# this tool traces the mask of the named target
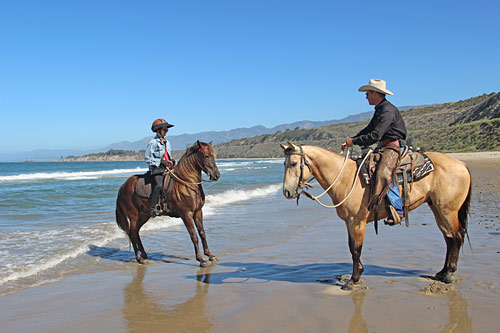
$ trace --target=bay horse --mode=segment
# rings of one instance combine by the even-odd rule
[[[210,180],[217,181],[221,176],[215,161],[215,151],[211,143],[197,141],[192,147],[188,148],[178,162],[170,171],[173,184],[167,200],[171,212],[168,216],[175,217],[180,217],[188,231],[194,247],[196,258],[202,267],[209,266],[199,251],[198,238],[195,230],[195,226],[199,233],[205,254],[212,263],[218,260],[209,250],[203,223],[203,214],[202,209],[205,202],[205,196],[202,186],[202,171],[208,175]],[[119,189],[116,206],[116,221],[118,225],[128,236],[133,246],[137,262],[142,264],[148,257],[140,238],[139,233],[140,228],[150,219],[150,199],[137,194],[135,190],[136,184],[143,175],[133,175],[127,179]]]
[[[350,280],[343,285],[342,289],[352,290],[354,284],[358,282],[364,269],[360,259],[364,238],[367,223],[373,221],[376,217],[375,212],[368,210],[370,195],[370,189],[361,178],[355,179],[357,174],[357,163],[351,159],[347,159],[341,154],[315,146],[306,145],[302,146],[289,143],[286,145],[280,144],[285,154],[285,172],[283,184],[283,194],[288,199],[299,198],[299,191],[306,186],[307,179],[313,176],[324,190],[330,188],[327,192],[336,208],[337,215],[345,222],[348,233],[348,243],[353,263],[353,268]],[[459,252],[467,232],[467,220],[471,195],[471,177],[467,166],[462,162],[441,153],[430,152],[426,154],[434,164],[434,171],[412,184],[409,209],[412,210],[424,203],[428,204],[434,215],[438,227],[445,239],[447,249],[444,266],[435,276],[437,280],[447,283],[453,282],[452,275],[456,271]],[[378,209],[378,218],[384,218],[388,216],[385,205],[380,205]],[[351,195],[342,203],[348,195],[352,189]]]

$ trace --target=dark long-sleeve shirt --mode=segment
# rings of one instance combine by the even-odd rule
[[[392,141],[398,139],[402,140],[406,139],[406,127],[399,111],[393,104],[384,99],[384,100],[375,107],[375,112],[369,124],[352,138],[353,144],[364,146],[369,146],[380,141],[388,139]]]

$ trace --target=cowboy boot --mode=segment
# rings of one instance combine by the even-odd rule
[[[392,225],[400,224],[402,220],[403,216],[399,214],[398,214],[396,210],[392,205],[388,204],[387,206],[389,212],[388,217],[385,221],[384,219],[384,224],[387,225],[394,226]]]

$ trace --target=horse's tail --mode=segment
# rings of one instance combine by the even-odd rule
[[[124,200],[122,192],[123,188],[123,186],[119,189],[116,205],[115,215],[117,224],[120,229],[124,231],[128,236],[130,232],[130,226],[128,217],[125,210],[123,209],[122,204],[123,200]]]
[[[470,182],[467,197],[460,208],[458,212],[458,217],[460,225],[460,233],[462,237],[462,245],[464,241],[464,236],[467,235],[467,238],[470,246],[470,239],[468,233],[468,219],[471,197],[471,193],[472,185],[470,180]],[[467,167],[467,170],[469,174],[471,180],[470,171]]]

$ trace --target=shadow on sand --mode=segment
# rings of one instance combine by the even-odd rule
[[[267,263],[229,262],[222,262],[217,266],[232,267],[237,270],[229,272],[216,272],[211,273],[211,279],[205,283],[215,284],[232,283],[242,283],[252,279],[257,279],[265,282],[270,281],[280,281],[296,283],[305,283],[334,282],[330,277],[341,275],[350,274],[352,267],[352,263],[320,263],[291,266]],[[426,271],[414,270],[409,270],[371,265],[365,265],[364,275],[391,277],[402,277],[406,276],[410,277],[422,275]],[[186,278],[199,280],[199,276],[186,276]]]
[[[123,250],[117,248],[107,247],[102,247],[91,244],[89,244],[89,251],[86,252],[87,255],[94,257],[98,257],[103,259],[120,261],[123,262],[136,262],[136,260],[133,251]],[[148,252],[148,261],[156,262],[175,263],[179,263],[179,261],[186,261],[191,259],[189,258],[168,255],[161,252]]]

